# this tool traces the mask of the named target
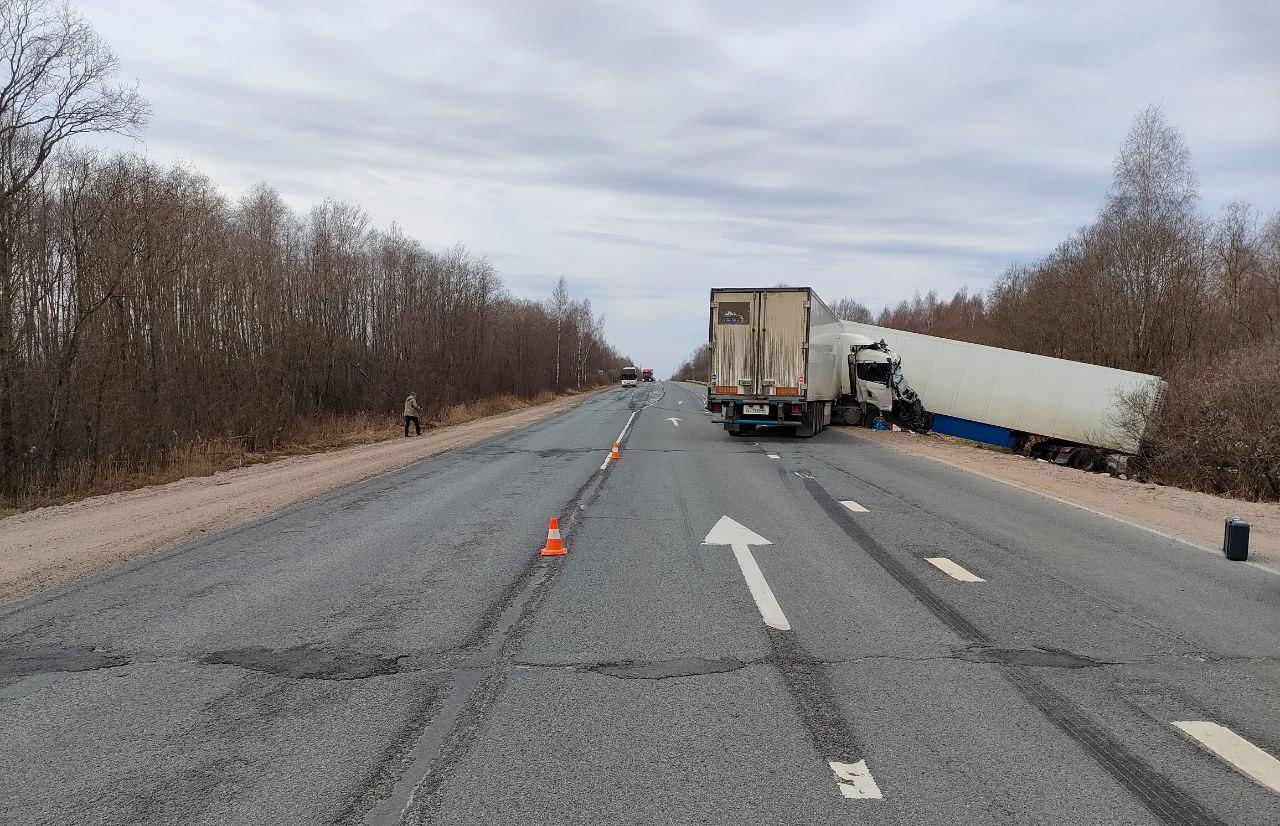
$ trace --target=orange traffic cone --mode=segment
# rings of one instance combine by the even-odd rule
[[[621,456],[618,442],[615,440],[612,450],[610,454],[609,459],[615,461],[620,460]]]
[[[558,519],[553,516],[550,520],[548,534],[545,547],[541,551],[541,556],[552,556],[565,555],[567,551],[563,543],[558,526]]]

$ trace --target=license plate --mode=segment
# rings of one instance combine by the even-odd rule
[[[769,405],[765,404],[743,404],[743,415],[769,415]]]

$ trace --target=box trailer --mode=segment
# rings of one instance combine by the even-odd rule
[[[741,435],[762,427],[792,427],[801,436],[812,436],[833,422],[862,421],[864,411],[875,409],[910,424],[909,410],[924,414],[904,380],[894,381],[891,375],[897,357],[881,343],[848,330],[811,288],[778,287],[765,289],[712,289],[708,338],[711,350],[708,407],[731,435]],[[861,379],[872,374],[885,380],[883,385]]]
[[[832,403],[838,391],[835,352],[829,342],[842,332],[840,321],[811,289],[779,287],[766,289],[711,289],[708,339],[711,346],[709,404],[731,435],[741,435],[761,426],[794,426],[804,435],[812,435],[831,422]]]
[[[1064,463],[1083,465],[1088,454],[1074,448],[1087,447],[1128,454],[1137,452],[1139,435],[1125,425],[1124,399],[1136,392],[1162,395],[1165,383],[1156,376],[848,321],[846,330],[883,342],[901,359],[901,367],[932,417],[932,431],[1017,449],[1030,442],[1042,453]]]

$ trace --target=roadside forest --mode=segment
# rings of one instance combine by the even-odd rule
[[[877,314],[853,298],[831,301],[832,309],[845,319],[1162,376],[1169,385],[1163,398],[1126,399],[1130,422],[1146,421],[1141,459],[1147,476],[1161,482],[1254,500],[1280,500],[1280,329],[1280,214],[1262,216],[1246,202],[1234,202],[1213,218],[1200,212],[1196,172],[1185,139],[1156,106],[1139,113],[1114,163],[1113,181],[1095,217],[1039,260],[1008,267],[985,293],[961,290],[948,299],[931,292],[887,307]],[[708,355],[701,346],[676,375],[705,382]]]
[[[508,397],[513,404],[542,395],[591,387],[613,378],[620,362],[588,300],[574,300],[562,278],[547,301],[513,298],[490,263],[462,248],[432,251],[397,228],[374,228],[361,208],[331,199],[298,214],[271,188],[261,185],[239,199],[227,198],[209,179],[186,167],[167,168],[128,154],[105,156],[77,146],[75,136],[93,133],[140,134],[148,118],[147,103],[134,89],[116,82],[117,60],[92,29],[68,7],[42,2],[0,3],[0,50],[4,57],[0,93],[0,509],[126,485],[197,454],[213,464],[308,441],[317,428],[339,433],[347,423],[394,434],[406,394],[416,390],[427,422],[485,398]]]

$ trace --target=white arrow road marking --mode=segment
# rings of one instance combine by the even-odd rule
[[[958,581],[967,582],[985,582],[985,580],[975,575],[955,562],[946,557],[938,557],[934,558],[926,558],[926,561]]]
[[[869,512],[867,508],[864,507],[855,501],[851,500],[844,500],[839,503],[851,511],[861,513]]]
[[[1275,792],[1280,793],[1280,761],[1230,729],[1215,723],[1202,721],[1179,721],[1172,724],[1195,739],[1204,747],[1255,781]]]
[[[683,400],[677,400],[677,404],[680,405],[682,405],[683,404]]]
[[[681,419],[674,417],[669,417],[667,420],[671,422],[676,427],[680,427],[679,423]]]
[[[845,798],[856,799],[882,799],[882,794],[873,776],[867,767],[865,759],[852,764],[848,764],[831,761],[829,765],[836,777],[840,791]]]
[[[776,454],[766,454],[768,458],[775,459],[780,459],[780,456]]]
[[[731,546],[750,591],[765,623],[775,629],[785,631],[790,630],[790,625],[750,551],[750,545],[768,545],[772,543],[729,517],[723,515],[703,541],[703,545],[727,545]]]

